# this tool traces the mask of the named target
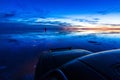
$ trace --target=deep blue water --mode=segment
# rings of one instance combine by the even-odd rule
[[[120,34],[118,33],[107,33],[109,34],[101,33],[86,33],[78,32],[80,33],[75,32],[71,33],[66,33],[52,32],[40,33],[36,32],[38,33],[32,33],[14,34],[0,34],[0,80],[33,80],[33,77],[35,68],[35,64],[36,64],[40,54],[51,51],[50,50],[50,49],[63,48],[69,48],[69,47],[73,49],[83,49],[88,50],[93,52],[97,52],[107,50],[116,49],[120,48]]]

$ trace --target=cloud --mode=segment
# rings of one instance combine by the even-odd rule
[[[99,18],[95,18],[91,20],[85,19],[76,19],[74,20],[78,21],[91,24],[97,24],[97,21],[98,23],[100,19]]]
[[[100,18],[93,18],[93,20],[97,20],[96,21],[100,20]]]
[[[117,26],[115,27],[120,26],[120,24],[102,24],[104,25],[113,26]]]
[[[14,12],[9,12],[7,13],[0,13],[0,18],[10,18],[16,16],[16,13]]]
[[[14,12],[0,12],[0,22],[10,22],[11,20],[12,19],[16,17],[16,13]]]
[[[110,8],[98,11],[97,12],[98,14],[105,15],[112,13],[119,13],[120,12],[120,8],[118,7],[112,7]]]
[[[16,19],[17,22],[21,22],[29,24],[35,24],[42,25],[40,24],[45,25],[51,25],[55,26],[53,25],[62,26],[69,26],[69,27],[73,26],[77,26],[82,27],[89,26],[97,24],[97,21],[98,23],[100,19],[98,18],[92,18],[91,20],[87,19],[82,18],[84,19],[79,19],[67,18],[63,17],[65,18],[36,18],[22,19]]]
[[[42,22],[36,22],[36,23],[44,25],[51,25],[62,26],[60,27],[65,26],[68,27],[66,26],[71,26],[71,24],[69,23],[58,21],[48,21],[44,22],[40,21]]]
[[[105,14],[111,13],[107,10],[100,10],[102,11],[98,11],[97,13],[103,15],[107,15]]]
[[[33,20],[35,21],[33,22],[38,23],[42,23],[54,25],[63,25],[64,26],[71,25],[71,20],[70,19],[62,18],[38,18]]]

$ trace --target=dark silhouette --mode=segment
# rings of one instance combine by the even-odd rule
[[[46,26],[44,29],[44,32],[48,31],[47,30]]]

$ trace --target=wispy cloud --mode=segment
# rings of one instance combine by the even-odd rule
[[[64,17],[66,16],[60,17],[45,17],[44,18],[45,14],[43,14],[43,17],[26,17],[28,18],[24,17],[19,17],[19,15],[14,12],[11,12],[7,13],[1,13],[0,16],[1,21],[3,19],[5,19],[5,22],[7,18],[8,21],[20,23],[22,22],[23,23],[29,24],[33,25],[31,24],[44,25],[55,25],[59,26],[63,27],[61,26],[66,26],[67,28],[67,26],[71,27],[71,26],[86,27],[92,27],[107,26],[120,26],[120,19],[119,21],[120,17],[120,14],[114,14],[98,15],[85,15],[75,16],[77,15],[73,16],[75,15],[71,16],[68,16]]]
[[[1,19],[6,18],[10,18],[16,16],[16,13],[14,12],[8,12],[4,13],[0,13],[0,18],[3,18]]]
[[[97,24],[97,21],[98,23],[100,19],[98,18],[94,18],[93,20],[85,19],[76,19],[76,21],[78,21],[91,24]]]
[[[107,10],[101,10],[103,11],[99,11],[96,13],[103,15],[105,15],[111,13]]]
[[[120,7],[113,7],[105,9],[98,11],[97,10],[97,14],[105,15],[113,13],[119,13],[120,11]]]
[[[105,25],[110,26],[114,26],[115,27],[120,26],[120,24],[112,24],[108,23],[110,24],[102,24]]]
[[[12,20],[9,20],[13,18],[16,17],[16,12],[12,11],[13,12],[1,12],[0,15],[0,22],[8,22]]]

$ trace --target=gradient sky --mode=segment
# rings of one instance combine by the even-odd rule
[[[120,26],[120,0],[0,0],[0,21],[12,21],[21,22],[34,23],[38,23],[40,22],[45,24],[50,23],[54,24],[61,23],[67,23],[71,25],[88,26],[103,26],[101,25],[110,26]]]

